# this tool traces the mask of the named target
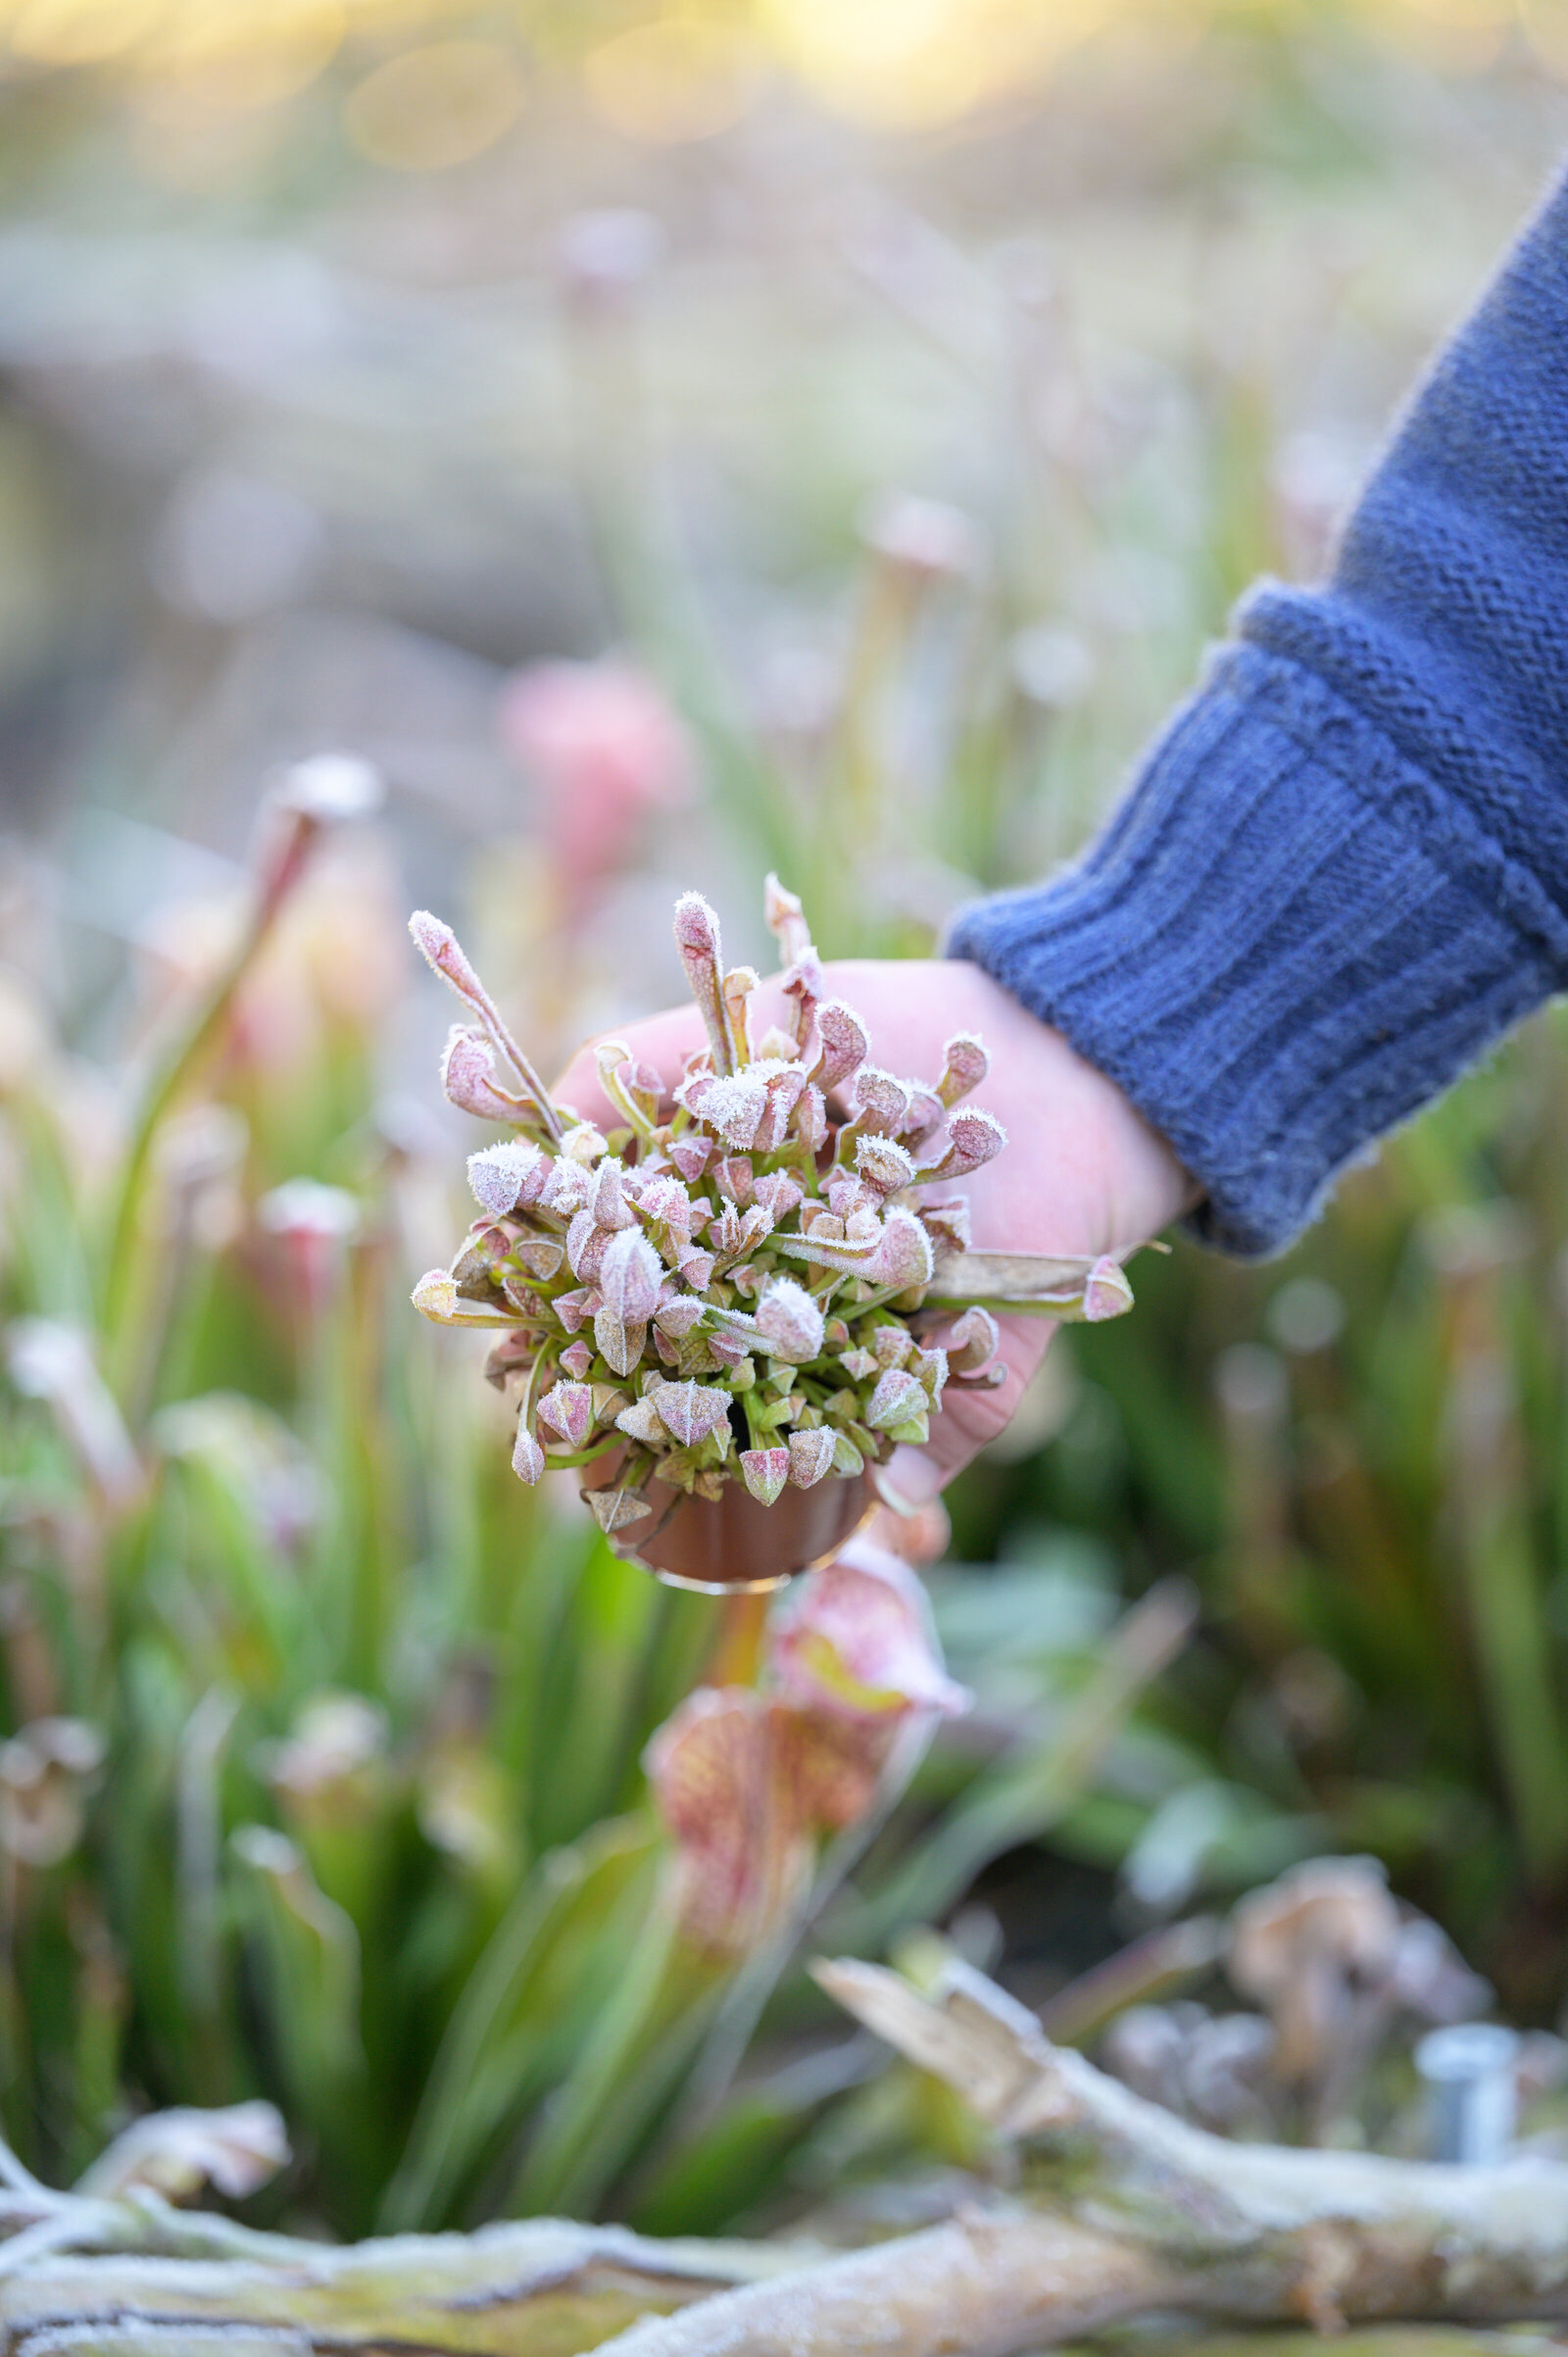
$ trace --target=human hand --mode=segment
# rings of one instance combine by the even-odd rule
[[[1001,1119],[1008,1134],[1007,1150],[964,1180],[975,1250],[1067,1255],[1121,1254],[1156,1234],[1196,1197],[1194,1184],[1170,1149],[1116,1087],[977,966],[960,960],[839,961],[825,966],[822,995],[852,1006],[867,1026],[874,1062],[901,1075],[931,1075],[942,1068],[944,1042],[959,1031],[977,1033],[990,1053],[992,1070],[972,1101]],[[876,1479],[891,1502],[912,1508],[932,1498],[1010,1420],[1054,1330],[1054,1321],[1035,1312],[1000,1318],[1005,1382],[994,1389],[950,1384],[925,1448],[900,1446]],[[688,1056],[707,1042],[702,1017],[691,1004],[616,1031],[636,1056],[674,1084]],[[616,1118],[601,1091],[590,1044],[571,1060],[555,1093],[582,1115],[608,1127]],[[786,1024],[793,1012],[775,977],[762,984],[750,1003],[753,1025]]]

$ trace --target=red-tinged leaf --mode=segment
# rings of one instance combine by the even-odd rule
[[[1125,1271],[1113,1257],[1106,1255],[1098,1260],[1090,1272],[1084,1289],[1083,1315],[1088,1322],[1100,1322],[1125,1313],[1134,1306],[1133,1292]]]
[[[963,1177],[993,1159],[1006,1145],[1006,1131],[994,1116],[977,1107],[961,1106],[950,1118],[945,1152],[939,1164],[926,1176],[940,1180]]]
[[[557,1381],[538,1402],[537,1418],[573,1449],[580,1449],[585,1444],[593,1426],[592,1395],[587,1385],[580,1381]]]
[[[960,1031],[946,1043],[944,1069],[936,1091],[944,1106],[951,1107],[984,1081],[990,1069],[989,1055],[977,1035]]]
[[[462,1026],[455,1026],[449,1035],[440,1069],[442,1090],[454,1106],[488,1122],[507,1124],[528,1120],[532,1108],[501,1087],[496,1077],[493,1050],[486,1036]]]
[[[647,1323],[659,1304],[663,1276],[659,1256],[650,1242],[634,1227],[617,1233],[607,1243],[600,1261],[598,1282],[608,1309],[628,1326]]]
[[[576,1335],[600,1300],[595,1288],[586,1286],[556,1297],[552,1304],[556,1316],[563,1328],[570,1335]]]
[[[747,1073],[715,1077],[706,1090],[698,1119],[730,1147],[743,1153],[752,1147],[767,1104],[765,1083]]]
[[[1000,1327],[992,1313],[976,1303],[965,1309],[954,1322],[947,1345],[950,1371],[956,1376],[967,1379],[979,1374],[996,1356],[1001,1341]]]
[[[586,1490],[580,1493],[603,1533],[608,1536],[647,1516],[652,1510],[647,1501],[636,1492],[620,1488],[607,1488],[595,1490]]]
[[[908,1111],[910,1094],[906,1085],[886,1069],[863,1064],[856,1073],[851,1094],[858,1128],[892,1136]]]
[[[882,1194],[889,1194],[911,1185],[915,1179],[916,1166],[911,1155],[889,1135],[860,1135],[856,1142],[857,1170],[867,1184]]]
[[[771,1212],[776,1227],[804,1202],[804,1191],[799,1181],[789,1172],[777,1171],[766,1174],[755,1182],[755,1199]]]
[[[695,1446],[727,1420],[731,1394],[725,1388],[702,1385],[691,1379],[682,1383],[665,1383],[651,1395],[666,1429],[682,1447]]]
[[[711,1142],[704,1137],[688,1136],[671,1141],[667,1151],[669,1159],[686,1184],[693,1184],[704,1174],[713,1152]]]
[[[574,1275],[585,1284],[597,1281],[605,1252],[616,1232],[598,1223],[591,1207],[586,1204],[571,1217],[566,1236],[566,1255]]]
[[[656,1805],[678,1846],[680,1927],[690,1942],[707,1952],[727,1958],[743,1955],[762,1941],[787,1913],[808,1868],[810,1851],[770,1706],[751,1688],[697,1689],[653,1738],[643,1759]]]
[[[624,1320],[608,1305],[597,1310],[593,1322],[596,1347],[613,1373],[622,1377],[629,1376],[640,1363],[647,1339],[647,1323]]]
[[[635,1215],[626,1200],[623,1185],[623,1167],[617,1156],[607,1156],[591,1174],[592,1188],[588,1203],[599,1225],[615,1230],[627,1229],[634,1223]]]
[[[764,1507],[773,1504],[786,1485],[790,1470],[790,1455],[787,1447],[778,1447],[741,1450],[738,1460],[747,1489]]]
[[[808,1077],[824,1095],[847,1080],[863,1063],[869,1052],[869,1038],[862,1020],[844,1002],[826,1001],[816,1007],[815,1019],[819,1053]]]
[[[702,1015],[715,1071],[723,1075],[732,1071],[734,1060],[722,998],[722,952],[718,920],[710,904],[698,893],[687,893],[676,902],[674,927],[675,940],[691,992]]]
[[[564,1258],[564,1245],[559,1238],[541,1237],[523,1237],[516,1247],[517,1255],[529,1273],[540,1283],[548,1283],[559,1273]]]
[[[874,1388],[864,1412],[864,1421],[871,1430],[886,1431],[903,1424],[925,1412],[928,1404],[924,1389],[914,1376],[901,1368],[891,1367],[884,1370]]]
[[[808,1085],[801,1096],[792,1118],[792,1125],[796,1133],[813,1154],[819,1154],[827,1142],[829,1127],[825,1099],[822,1090],[814,1085]]]
[[[754,1201],[754,1176],[752,1163],[748,1155],[736,1154],[721,1159],[713,1171],[714,1182],[720,1194],[726,1201],[743,1210]]]
[[[546,1469],[546,1456],[538,1442],[525,1426],[518,1425],[512,1460],[514,1470],[521,1480],[530,1486],[537,1483]]]
[[[823,1347],[824,1318],[819,1306],[798,1282],[786,1276],[773,1279],[760,1299],[756,1314],[756,1329],[772,1355],[802,1366],[819,1356]]]
[[[896,1207],[888,1213],[881,1240],[867,1271],[880,1283],[901,1293],[929,1285],[934,1274],[935,1258],[929,1235],[917,1215],[902,1207]]]
[[[409,929],[416,947],[434,971],[470,1005],[481,1010],[487,1006],[486,995],[475,970],[464,953],[451,927],[425,910],[416,910],[409,919]]]
[[[654,1314],[654,1323],[657,1330],[675,1342],[682,1341],[701,1321],[705,1313],[705,1304],[693,1296],[672,1295],[662,1299]]]
[[[776,874],[770,872],[764,880],[764,922],[778,945],[782,961],[788,966],[803,957],[811,949],[810,935],[801,900],[781,884]]]
[[[912,1339],[906,1328],[891,1317],[878,1325],[869,1339],[869,1346],[877,1366],[883,1369],[906,1365],[913,1348]]]
[[[929,1233],[938,1252],[944,1254],[969,1250],[972,1236],[970,1210],[966,1200],[959,1198],[941,1203],[922,1204],[918,1214]]]
[[[801,1489],[810,1489],[831,1471],[835,1450],[835,1435],[824,1426],[792,1434],[788,1444],[790,1484]]]

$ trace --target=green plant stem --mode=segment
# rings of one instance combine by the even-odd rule
[[[128,1349],[124,1328],[135,1301],[135,1278],[140,1219],[154,1147],[162,1125],[218,1042],[239,989],[270,934],[279,913],[303,874],[318,824],[296,814],[293,841],[273,861],[263,881],[238,943],[181,1032],[177,1032],[153,1071],[141,1099],[124,1157],[111,1226],[104,1284],[102,1327],[120,1388],[125,1383]]]

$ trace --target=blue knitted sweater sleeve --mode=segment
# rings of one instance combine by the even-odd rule
[[[1247,599],[1201,688],[1153,746],[1109,827],[1076,868],[1041,886],[977,904],[958,917],[949,951],[978,962],[1121,1085],[1207,1191],[1194,1225],[1222,1249],[1253,1255],[1281,1249],[1314,1213],[1339,1167],[1444,1088],[1505,1029],[1568,981],[1568,179],[1558,186],[1416,397],[1350,519],[1332,579],[1314,592],[1264,583]]]

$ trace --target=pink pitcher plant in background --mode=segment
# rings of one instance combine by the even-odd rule
[[[657,684],[636,667],[612,657],[590,662],[554,661],[535,664],[512,674],[502,689],[497,721],[503,742],[530,777],[537,791],[538,808],[566,919],[574,918],[597,898],[609,878],[625,866],[635,851],[640,825],[650,814],[678,808],[690,799],[695,769],[693,749],[684,725]]]
[[[960,1714],[970,1697],[946,1675],[921,1584],[909,1565],[866,1537],[850,1541],[834,1561],[807,1575],[771,1622],[764,1642],[760,1686],[703,1687],[694,1692],[651,1741],[645,1762],[657,1807],[674,1844],[676,1903],[682,1937],[704,1956],[716,1962],[747,1955],[800,1912],[822,1837],[848,1832],[871,1813],[899,1733],[914,1718]]]

